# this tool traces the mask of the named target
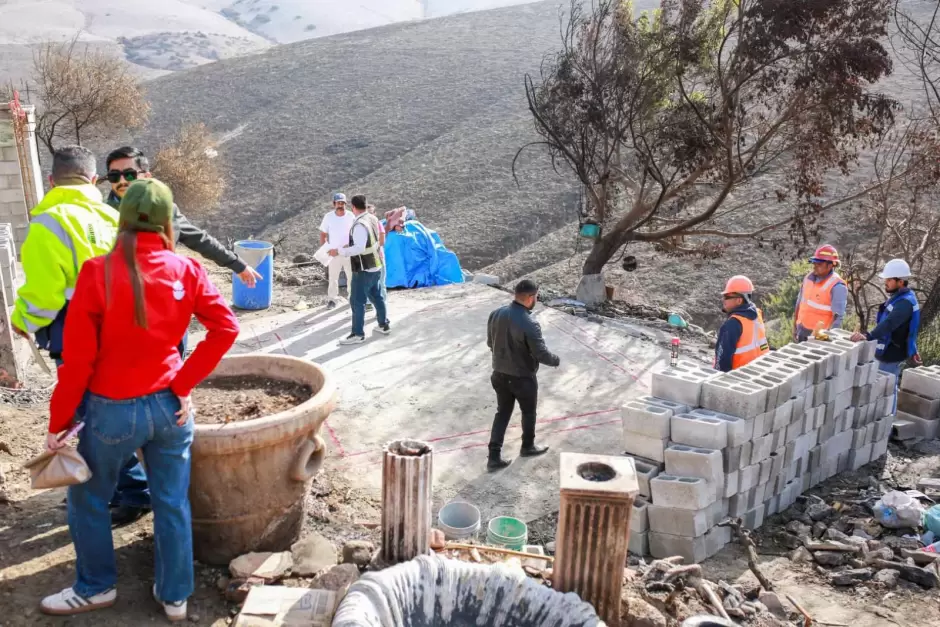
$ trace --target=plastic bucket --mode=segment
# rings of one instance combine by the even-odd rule
[[[479,509],[470,503],[462,502],[453,502],[443,506],[438,515],[439,526],[448,540],[460,540],[472,537],[480,530],[481,516]]]
[[[528,534],[527,525],[522,521],[513,517],[503,516],[492,518],[488,523],[487,536],[487,543],[493,545],[500,546],[515,550],[521,550],[527,544]]]
[[[274,278],[273,257],[273,244],[264,241],[245,240],[234,243],[234,252],[247,264],[255,269],[262,277],[256,284],[255,288],[250,288],[242,282],[237,275],[233,273],[233,303],[236,308],[247,310],[260,310],[269,308],[272,302]]]

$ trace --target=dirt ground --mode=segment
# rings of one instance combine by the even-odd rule
[[[63,490],[34,492],[29,489],[28,474],[19,465],[42,450],[50,378],[36,369],[29,371],[30,391],[19,393],[0,392],[0,469],[5,475],[6,502],[0,502],[0,626],[53,625],[119,627],[163,622],[161,614],[150,596],[153,564],[152,517],[114,531],[119,573],[119,599],[114,609],[66,619],[47,618],[38,612],[39,599],[57,591],[73,582],[75,557],[68,532]],[[903,583],[889,592],[870,583],[846,590],[832,587],[814,566],[791,564],[785,549],[775,546],[772,533],[784,523],[779,515],[766,521],[760,535],[761,568],[780,592],[791,595],[808,609],[818,624],[837,627],[940,626],[940,594]],[[378,544],[379,503],[374,493],[351,485],[337,460],[328,460],[307,496],[308,513],[304,532],[317,531],[332,541],[338,551],[346,540],[366,539]],[[909,450],[892,446],[887,459],[832,479],[813,491],[824,496],[851,492],[875,483],[886,488],[913,487],[920,476],[940,476],[940,442],[924,442]],[[219,627],[229,624],[237,609],[225,600],[216,583],[227,574],[225,569],[196,564],[196,589],[189,605],[191,623]],[[306,267],[279,273],[274,307],[264,315],[295,310],[299,302],[310,308],[322,304],[326,293],[321,271]],[[754,581],[741,548],[733,544],[703,565],[710,579],[742,583]],[[555,515],[530,522],[530,541],[546,544],[554,539]],[[230,294],[230,282],[226,273],[207,266],[222,291]],[[238,312],[243,321],[261,316],[261,312]],[[305,580],[291,579],[286,585],[305,585]]]

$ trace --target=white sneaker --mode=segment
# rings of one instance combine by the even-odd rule
[[[79,595],[71,587],[65,589],[58,593],[47,597],[42,600],[40,606],[41,612],[49,615],[64,616],[82,613],[113,606],[116,601],[116,589],[114,588],[94,596],[86,597]]]
[[[356,335],[350,334],[350,335],[338,341],[340,345],[347,345],[360,344],[365,342],[365,337],[362,335]]]
[[[152,590],[154,599],[162,606],[168,619],[172,622],[177,622],[187,620],[187,602],[186,600],[170,603],[161,601],[157,595],[156,585],[155,583]]]

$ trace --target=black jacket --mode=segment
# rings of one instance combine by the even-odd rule
[[[176,244],[182,244],[188,248],[220,266],[231,270],[236,273],[243,272],[247,266],[238,256],[205,231],[195,226],[179,211],[178,207],[174,205],[173,227]],[[107,199],[107,203],[116,209],[120,205],[120,200],[112,190]]]
[[[561,360],[546,347],[539,324],[532,318],[528,309],[516,301],[493,311],[489,316],[487,332],[487,344],[492,352],[492,364],[494,372],[523,377],[535,377],[540,364],[557,367]]]

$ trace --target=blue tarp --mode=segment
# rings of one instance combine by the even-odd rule
[[[385,256],[387,267],[386,287],[391,288],[399,287],[410,288],[436,286],[464,282],[463,273],[456,255],[446,249],[437,233],[427,228],[416,220],[410,220],[404,223],[403,231],[387,233],[385,245]]]

